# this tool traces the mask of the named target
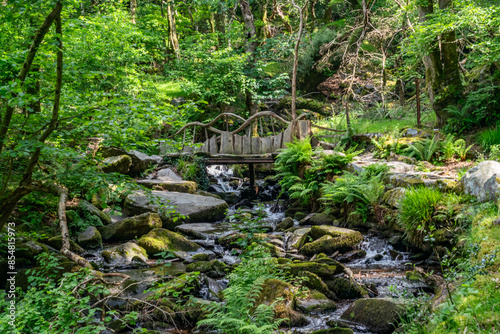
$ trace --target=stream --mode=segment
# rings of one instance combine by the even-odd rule
[[[406,294],[416,295],[429,292],[427,287],[421,283],[405,280],[405,272],[411,270],[411,266],[408,253],[397,251],[384,239],[372,234],[364,233],[364,240],[360,245],[360,249],[366,252],[365,256],[349,261],[340,261],[351,270],[355,279],[375,292],[378,298],[383,297],[400,297]],[[179,274],[186,271],[186,264],[179,260],[174,259],[160,260],[149,260],[147,264],[139,264],[134,263],[126,266],[115,266],[105,263],[102,257],[102,250],[86,254],[86,258],[95,263],[106,272],[119,272],[129,275],[131,279],[145,282],[136,286],[126,294],[138,298],[145,298],[148,294],[142,292],[151,287],[150,283],[157,277]],[[193,241],[199,244],[217,259],[230,265],[238,262],[238,257],[216,242],[219,238],[238,231],[226,220],[214,223],[205,223],[185,224],[179,227],[179,231]],[[243,180],[235,177],[232,171],[225,166],[209,166],[208,171],[211,178],[211,191],[221,195],[233,194],[244,199],[245,187]],[[325,323],[330,320],[337,321],[344,312],[354,300],[345,299],[337,303],[338,309],[333,312],[305,315],[309,322],[307,326],[290,328],[290,333],[311,333],[317,330],[329,328]],[[257,210],[259,205],[265,210],[265,226],[272,230],[286,217],[281,202],[276,202],[275,196],[272,201],[252,201],[253,207],[248,207],[248,200],[246,210]],[[227,279],[215,279],[202,277],[202,287],[195,297],[217,301],[219,300],[211,291],[223,290],[227,285]],[[288,242],[292,232],[268,232],[283,241],[282,251],[286,253],[289,249]],[[353,323],[349,324],[355,333],[372,333],[365,328]],[[229,206],[228,218],[236,212],[236,205]],[[191,334],[204,332],[199,330],[187,329],[181,333]],[[270,194],[264,194],[264,198],[269,198],[276,189],[263,189]],[[113,306],[119,306],[124,301],[116,300],[109,303]],[[177,330],[165,330],[161,333],[178,333]],[[264,180],[256,180],[259,187],[264,185]],[[119,220],[126,217],[113,217]],[[294,221],[294,225],[298,226],[298,221]],[[106,244],[106,248],[114,244]]]

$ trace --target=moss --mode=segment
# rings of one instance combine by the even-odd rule
[[[309,220],[310,225],[332,225],[335,218],[332,216],[321,213],[319,213],[315,215]]]
[[[217,278],[224,277],[228,270],[228,266],[224,263],[217,260],[210,261],[201,261],[192,263],[186,266],[186,272],[197,272],[204,273],[208,276],[212,278]]]
[[[210,261],[210,255],[206,253],[199,253],[201,254],[196,254],[192,256],[192,259],[195,261]]]
[[[378,333],[390,333],[395,329],[393,324],[397,323],[405,309],[397,300],[377,298],[371,299],[360,299],[355,301],[344,313],[341,317],[343,319],[356,322],[366,326],[368,330]]]
[[[366,289],[362,287],[359,283],[351,281],[347,278],[341,277],[333,277],[324,281],[330,291],[334,292],[338,298],[344,298],[348,299],[359,298],[368,295],[368,293]]]
[[[315,274],[321,277],[327,277],[337,274],[337,266],[330,266],[326,264],[319,263],[313,262],[299,262],[297,263],[293,263],[282,265],[278,265],[278,268],[283,270],[284,272],[294,276],[301,276],[305,272],[310,272]]]
[[[192,252],[196,251],[201,247],[196,243],[191,241],[179,234],[162,228],[155,228],[147,234],[143,236],[138,240],[138,244],[145,249],[148,254],[154,256],[154,254],[159,253],[165,251],[170,251],[174,252],[177,251]]]
[[[328,286],[323,282],[319,276],[313,273],[308,271],[305,271],[301,273],[301,277],[305,277],[308,279],[303,282],[303,285],[312,290],[314,290],[318,291],[327,297],[333,300],[337,300],[338,299],[336,295],[336,294],[329,290]]]
[[[300,253],[307,255],[312,255],[322,253],[330,254],[336,251],[348,251],[353,249],[363,238],[360,232],[336,227],[323,225],[321,226],[312,226],[311,228],[310,235],[317,240],[306,244],[300,248]]]

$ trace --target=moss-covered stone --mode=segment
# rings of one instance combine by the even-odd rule
[[[87,248],[101,248],[102,246],[102,239],[101,235],[96,227],[92,226],[88,226],[86,230],[78,234],[77,239],[78,242],[82,247]]]
[[[300,253],[307,255],[312,255],[322,253],[330,254],[336,251],[348,251],[354,249],[355,246],[361,242],[363,238],[360,232],[347,229],[330,226],[320,225],[322,226],[312,226],[309,233],[314,240],[315,241],[307,243],[300,248]]]
[[[44,240],[45,243],[50,246],[58,250],[62,249],[62,237],[60,236],[56,236],[54,237],[47,239],[49,240]],[[70,240],[70,250],[75,253],[78,254],[82,254],[86,251],[84,249],[72,240]]]
[[[395,299],[377,298],[371,299],[361,299],[357,300],[342,314],[341,319],[355,322],[364,325],[369,330],[376,333],[388,334],[393,332],[396,324],[406,309]]]
[[[319,276],[311,272],[307,271],[303,271],[300,276],[307,278],[302,284],[312,290],[315,290],[320,292],[330,299],[334,300],[338,299],[335,293],[332,292]]]
[[[338,327],[340,328],[335,328],[323,329],[316,331],[315,331],[310,334],[354,334],[354,332],[352,329],[348,328],[342,328]]]
[[[103,251],[102,255],[106,262],[116,264],[129,264],[135,261],[147,263],[148,257],[146,252],[143,248],[136,244],[132,242],[127,242],[127,243],[109,248]]]
[[[260,294],[256,301],[256,306],[263,304],[270,305],[274,305],[275,317],[279,319],[287,319],[285,322],[291,327],[307,325],[308,321],[302,314],[294,310],[295,302],[293,290],[293,286],[290,284],[277,279],[267,279],[264,283]]]
[[[286,264],[282,265],[278,265],[278,268],[283,270],[287,274],[295,276],[301,276],[302,273],[307,271],[315,274],[321,277],[329,277],[339,273],[339,272],[336,266],[329,265],[321,263],[313,262],[298,262],[294,263]]]
[[[392,189],[384,193],[382,200],[382,203],[395,208],[397,207],[400,200],[404,198],[406,190],[406,189],[401,187],[397,187],[397,188]]]
[[[308,239],[310,230],[310,228],[301,228],[294,231],[288,242],[290,250],[291,249],[298,250],[305,244]]]
[[[284,231],[294,226],[294,222],[292,218],[288,217],[278,223],[276,227],[276,231]]]
[[[197,186],[196,182],[190,181],[186,181],[182,180],[178,181],[168,180],[169,181],[163,180],[138,180],[137,183],[142,185],[150,189],[156,190],[176,192],[193,194],[197,192]]]
[[[337,298],[346,299],[360,298],[368,295],[368,291],[362,286],[358,283],[347,278],[343,277],[332,277],[323,280],[327,286],[329,290],[336,294]]]
[[[228,266],[224,263],[217,260],[213,260],[211,261],[200,261],[192,263],[187,265],[186,270],[188,272],[198,272],[203,273],[212,278],[220,278],[226,275],[228,270]]]
[[[85,200],[81,200],[78,205],[78,209],[82,212],[86,212],[89,214],[97,216],[104,225],[107,225],[112,223],[111,217],[106,213],[101,210],[100,210],[94,205]]]
[[[421,273],[414,271],[407,271],[405,274],[406,279],[413,282],[424,282],[424,279]]]
[[[293,218],[298,221],[300,221],[305,218],[308,214],[303,212],[299,212],[301,211],[297,212],[293,215]]]
[[[201,254],[196,254],[192,256],[192,260],[195,261],[210,261],[211,259],[211,258],[210,254],[204,253],[199,253]]]
[[[334,301],[328,299],[325,295],[320,292],[312,290],[306,298],[297,300],[297,309],[305,313],[318,313],[335,311],[338,308]]]
[[[130,168],[132,165],[132,159],[130,156],[126,155],[118,155],[120,156],[115,156],[106,158],[103,162],[102,171],[106,173],[110,173],[115,172],[122,174],[126,174],[129,172]]]
[[[147,254],[153,257],[158,253],[166,251],[170,251],[176,254],[176,252],[194,252],[199,250],[201,246],[179,234],[162,228],[157,228],[152,230],[147,234],[143,236],[138,240],[138,244],[146,250]]]
[[[107,241],[117,241],[130,240],[142,236],[147,233],[156,228],[160,228],[162,224],[160,217],[157,213],[146,213],[119,221],[101,228],[100,231],[103,239]]]
[[[335,219],[333,216],[327,215],[323,213],[320,213],[316,214],[312,217],[311,218],[309,222],[310,225],[333,225],[333,223]]]

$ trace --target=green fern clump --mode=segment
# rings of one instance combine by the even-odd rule
[[[203,326],[207,326],[216,330],[221,333],[248,334],[260,333],[261,334],[269,334],[274,333],[278,330],[279,326],[285,319],[275,319],[274,305],[267,305],[263,304],[257,305],[257,301],[262,291],[264,282],[268,279],[281,279],[280,275],[274,269],[277,262],[263,246],[256,246],[245,254],[241,262],[229,276],[229,281],[228,288],[224,290],[224,304],[212,303],[205,307],[208,312],[207,318],[198,322],[198,327]]]
[[[419,141],[411,145],[406,149],[406,153],[410,156],[414,157],[418,160],[431,162],[435,158],[439,148],[440,142],[438,138],[435,136],[431,139],[427,138]]]
[[[473,146],[474,145],[467,146],[465,140],[461,139],[459,139],[455,142],[456,152],[462,161],[466,160],[467,154],[469,151]]]
[[[347,172],[343,176],[336,179],[335,182],[328,182],[324,184],[321,190],[323,195],[320,199],[326,206],[334,206],[340,204],[345,206],[346,213],[359,213],[365,221],[372,212],[376,219],[379,223],[383,223],[383,213],[380,205],[380,201],[384,193],[385,187],[382,180],[389,167],[385,165],[375,165],[370,166],[362,171],[359,175]]]
[[[399,153],[401,150],[401,145],[400,140],[401,136],[398,128],[395,128],[391,133],[383,136],[378,139],[372,138],[371,141],[374,146],[376,150],[375,157],[383,159],[388,159],[392,153]]]
[[[405,197],[399,202],[399,218],[400,226],[404,229],[406,238],[413,244],[417,246],[422,246],[424,242],[424,238],[436,228],[433,217],[442,201],[443,195],[440,191],[432,188],[423,187],[406,190]]]
[[[495,129],[486,130],[482,132],[478,135],[478,140],[479,144],[483,147],[484,150],[489,150],[491,146],[496,145],[500,145],[500,129],[495,128]]]

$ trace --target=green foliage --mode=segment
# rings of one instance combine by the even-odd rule
[[[406,152],[409,156],[412,156],[419,160],[431,162],[436,158],[436,153],[438,152],[440,143],[439,139],[435,136],[431,139],[427,138],[419,141],[409,146]]]
[[[167,163],[171,163],[174,165],[177,172],[184,180],[193,181],[197,183],[202,190],[207,190],[209,185],[209,181],[208,176],[206,169],[206,158],[194,155],[190,156],[171,159],[170,158],[166,160]]]
[[[452,134],[448,134],[442,142],[441,142],[439,151],[442,155],[445,160],[449,160],[453,159],[457,154],[463,162],[466,158],[467,154],[474,145],[466,146],[465,140],[463,139],[454,140],[454,136]]]
[[[250,213],[239,208],[229,217],[229,221],[233,228],[234,228],[240,232],[241,238],[233,242],[243,249],[247,248],[253,243],[257,244],[267,242],[267,240],[259,237],[256,238],[257,234],[265,232],[265,223],[264,219],[267,215],[263,205],[260,205]]]
[[[500,160],[500,145],[492,145],[491,147],[490,145],[490,150],[489,159],[492,160]]]
[[[484,150],[489,150],[491,146],[496,145],[500,145],[500,129],[496,128],[493,129],[487,130],[486,130],[478,134],[478,140],[479,144],[483,147]]]
[[[467,154],[469,151],[473,146],[474,145],[471,145],[467,146],[465,140],[461,139],[459,139],[455,142],[456,150],[456,151],[461,160],[464,161],[466,160]]]
[[[333,182],[328,182],[322,186],[322,196],[320,199],[326,206],[344,205],[345,214],[352,213],[359,213],[365,221],[372,213],[379,223],[383,223],[383,219],[380,206],[380,201],[384,193],[385,187],[382,180],[389,167],[385,165],[371,165],[366,168],[358,175],[353,173],[347,172]]]
[[[401,136],[398,128],[396,127],[391,133],[380,137],[379,139],[375,138],[371,139],[372,144],[375,145],[376,152],[375,157],[383,159],[389,159],[392,153],[396,153],[396,154],[400,153],[401,149],[401,145],[399,141]]]
[[[229,276],[229,281],[228,288],[224,290],[224,303],[220,304],[216,303],[209,304],[206,308],[208,312],[207,318],[198,322],[197,326],[208,326],[223,333],[248,334],[260,333],[263,334],[267,333],[271,334],[276,332],[280,324],[285,319],[274,320],[274,305],[255,305],[262,290],[262,285],[266,279],[280,278],[280,275],[274,271],[277,261],[271,257],[267,250],[261,246],[255,246],[244,255],[241,262]]]
[[[276,160],[274,169],[278,172],[277,176],[281,178],[280,183],[283,192],[287,192],[291,198],[300,200],[303,205],[310,206],[315,209],[317,200],[320,196],[321,187],[325,180],[330,179],[335,175],[341,174],[342,170],[362,151],[357,151],[353,148],[344,153],[338,152],[328,155],[321,153],[321,151],[313,151],[310,143],[310,139],[307,138],[302,141],[297,141],[287,144],[287,148],[281,151]]]
[[[434,231],[437,227],[433,219],[443,198],[443,194],[438,190],[425,187],[420,188],[407,189],[405,196],[399,203],[399,218],[400,226],[404,229],[406,238],[413,244],[420,247],[424,242],[424,238]]]
[[[4,312],[0,313],[0,331],[4,333],[23,334],[31,333],[50,334],[54,333],[69,334],[82,333],[97,334],[106,329],[100,322],[96,321],[96,316],[99,309],[90,306],[95,298],[108,291],[100,285],[87,284],[81,285],[81,283],[90,278],[92,274],[86,270],[73,273],[65,273],[62,277],[58,277],[57,273],[61,268],[57,259],[49,253],[42,253],[37,258],[40,264],[39,269],[28,271],[30,286],[27,291],[23,292],[19,289],[17,290],[16,309],[16,318],[14,327],[9,325],[9,321],[7,307],[9,303],[4,292],[0,292],[0,309]],[[105,320],[109,321],[114,314],[107,312]],[[85,286],[85,293],[81,290]]]
[[[69,210],[66,217],[71,218],[68,227],[73,231],[71,232],[77,233],[81,232],[85,230],[90,226],[96,226],[94,227],[104,226],[101,220],[98,216],[90,214],[88,211],[84,211],[81,216],[76,211]]]

